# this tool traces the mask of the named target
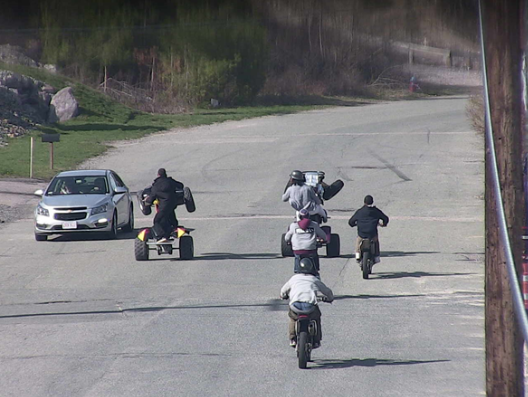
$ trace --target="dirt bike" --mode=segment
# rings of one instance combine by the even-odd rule
[[[317,324],[316,320],[311,318],[309,314],[298,314],[298,318],[295,326],[297,338],[296,351],[298,359],[298,367],[301,369],[307,369],[307,363],[311,361],[311,353],[313,349],[315,336],[317,335]],[[325,296],[318,296],[316,300],[330,303]]]
[[[375,243],[372,239],[366,238],[361,240],[360,247],[360,258],[359,258],[361,270],[362,270],[363,279],[368,279],[370,273],[372,273],[372,269],[374,264],[375,252]]]

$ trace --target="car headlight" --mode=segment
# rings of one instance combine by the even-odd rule
[[[91,215],[94,215],[107,212],[108,208],[108,204],[104,204],[97,207],[94,207],[91,211]]]
[[[36,214],[44,216],[49,217],[49,213],[48,209],[47,209],[43,207],[39,204],[36,209]]]

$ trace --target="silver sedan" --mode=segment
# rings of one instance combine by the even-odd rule
[[[104,232],[111,238],[115,238],[119,228],[128,232],[134,230],[134,222],[133,203],[129,189],[115,172],[111,170],[77,170],[61,172],[54,177],[45,190],[38,190],[34,193],[42,197],[35,210],[35,240],[44,241],[52,234],[62,234],[76,232]]]

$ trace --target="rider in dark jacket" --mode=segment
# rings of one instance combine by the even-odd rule
[[[364,197],[364,206],[357,210],[348,222],[351,227],[357,226],[358,230],[358,237],[356,247],[356,259],[359,260],[359,257],[361,240],[368,238],[372,240],[375,244],[375,255],[374,262],[379,264],[380,258],[380,254],[378,234],[378,229],[377,229],[380,219],[382,222],[381,226],[384,227],[388,225],[390,219],[383,212],[373,205],[373,198],[370,194]]]
[[[147,199],[147,204],[151,205],[157,198],[158,202],[158,210],[154,218],[153,230],[158,242],[163,242],[169,239],[172,231],[178,224],[175,213],[178,197],[176,190],[182,190],[184,186],[181,182],[175,180],[171,177],[168,177],[164,168],[158,169],[158,176],[154,181],[149,195]]]

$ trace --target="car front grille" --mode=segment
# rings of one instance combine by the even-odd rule
[[[67,213],[57,213],[55,214],[55,218],[56,220],[67,221],[75,221],[84,219],[88,216],[86,212],[69,212]]]

